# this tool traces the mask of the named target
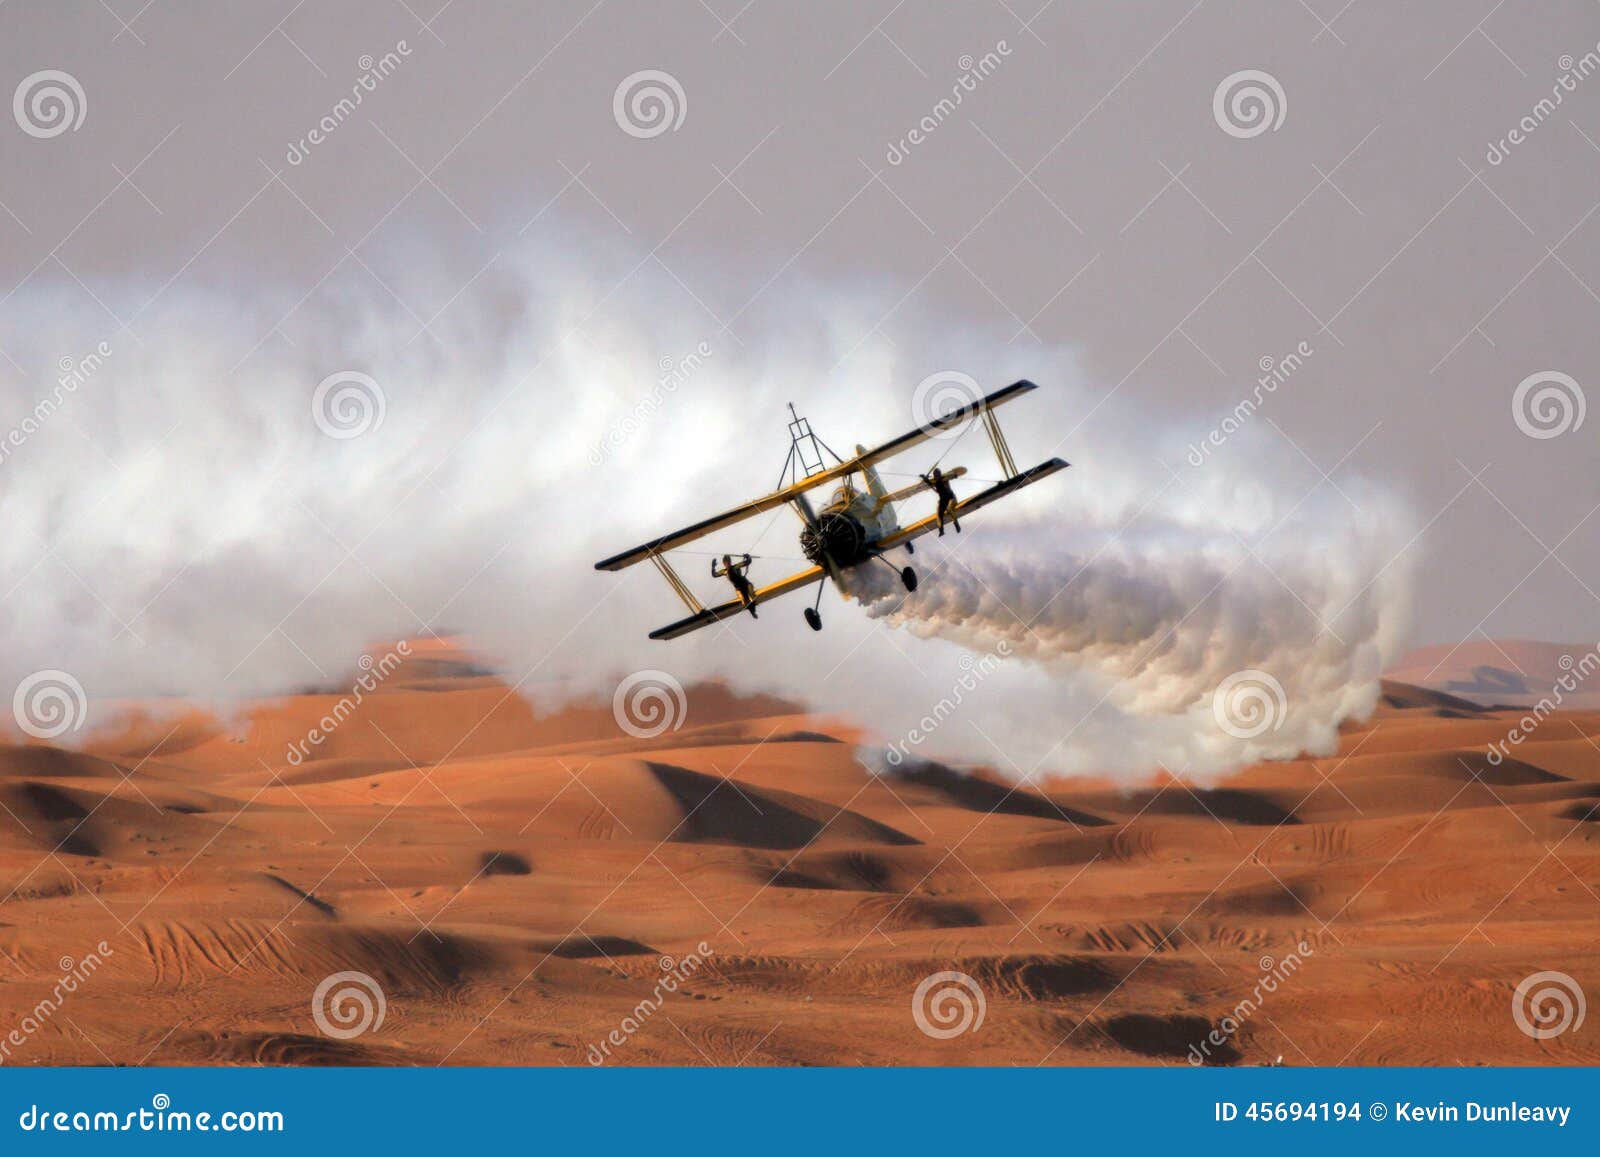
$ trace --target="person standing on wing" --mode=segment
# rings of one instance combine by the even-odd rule
[[[950,483],[936,464],[928,474],[920,475],[922,479],[938,496],[937,516],[939,527],[939,536],[944,536],[944,525],[947,514],[956,532],[960,534],[961,528],[955,514],[957,500]]]
[[[727,577],[753,618],[758,618],[755,600],[755,589],[745,573],[752,563],[752,556],[747,553],[736,563],[729,554],[723,554],[720,565],[714,559],[711,565],[712,577]]]

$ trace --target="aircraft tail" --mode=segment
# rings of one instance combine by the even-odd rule
[[[880,503],[889,497],[889,493],[883,484],[875,467],[868,465],[862,468],[869,491],[873,498]],[[855,451],[859,455],[863,455],[867,452],[865,447],[858,444]]]
[[[894,505],[895,495],[891,494],[884,485],[875,467],[866,464],[862,469],[869,493],[873,501],[873,512],[879,534],[891,534],[900,529]],[[858,444],[856,450],[858,457],[866,453],[865,448]]]

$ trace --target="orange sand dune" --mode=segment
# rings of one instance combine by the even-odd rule
[[[286,754],[338,701],[339,693],[299,695],[229,721],[148,711],[79,753],[38,745],[0,749],[0,1061],[10,1064],[353,1063],[392,1064],[1124,1064],[1129,1063],[1524,1064],[1600,1062],[1600,1019],[1542,1041],[1518,1029],[1512,991],[1530,973],[1557,970],[1600,993],[1600,712],[1554,715],[1498,762],[1485,754],[1515,720],[1446,694],[1394,684],[1373,720],[1346,728],[1338,755],[1258,766],[1206,790],[1168,779],[1131,787],[1078,781],[1024,789],[935,767],[877,780],[856,764],[850,728],[719,687],[691,688],[684,725],[647,740],[624,734],[602,701],[543,714],[447,648],[417,656],[298,762]]]

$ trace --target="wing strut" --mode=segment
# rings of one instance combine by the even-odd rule
[[[704,607],[661,554],[651,551],[648,557],[669,585],[685,604],[692,615],[704,612]]]
[[[988,435],[998,461],[1007,479],[1015,478],[1019,473],[999,424],[991,408],[985,407],[982,411],[982,418]]]

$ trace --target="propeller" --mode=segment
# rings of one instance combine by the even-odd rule
[[[822,524],[804,492],[794,495],[794,506],[805,522],[809,532],[820,540],[823,534]],[[842,581],[842,576],[839,568],[829,553],[825,549],[821,551],[820,563],[831,578],[837,583]],[[804,533],[801,538],[804,542]]]

